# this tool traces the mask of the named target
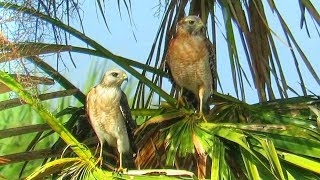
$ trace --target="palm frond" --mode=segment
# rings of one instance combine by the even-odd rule
[[[92,39],[86,36],[82,33],[75,29],[67,25],[56,19],[51,18],[51,17],[31,9],[14,4],[0,2],[0,6],[10,9],[12,9],[41,18],[43,20],[53,24],[58,27],[74,36],[78,38],[104,55],[108,57],[138,79],[142,82],[146,84],[168,102],[174,104],[175,100],[160,88],[151,82],[151,81],[131,67],[127,64],[126,63],[125,59],[122,58],[113,54],[102,46]]]
[[[298,177],[303,171],[310,172],[309,176],[315,178],[319,176],[318,168],[319,164],[319,143],[320,133],[316,125],[316,117],[311,118],[313,113],[309,110],[308,105],[312,104],[316,107],[319,103],[316,97],[303,97],[251,105],[247,104],[229,96],[225,96],[221,95],[219,103],[214,108],[216,116],[207,117],[209,123],[202,123],[197,116],[190,113],[182,113],[181,116],[174,116],[170,119],[165,118],[159,119],[160,115],[155,115],[156,123],[146,121],[142,126],[144,131],[139,132],[138,139],[141,149],[136,162],[142,167],[158,168],[167,165],[173,167],[186,169],[195,172],[197,168],[205,165],[206,170],[198,171],[198,177],[227,178],[235,179],[244,178],[265,178],[286,179],[287,176]],[[211,165],[209,159],[199,165],[199,156],[206,154],[211,158]],[[312,168],[309,166],[302,166],[298,159],[305,161],[311,161],[316,168]],[[293,174],[288,169],[288,164],[290,164],[290,168],[299,169],[299,173]],[[162,115],[166,114],[164,108]],[[220,122],[214,121],[221,118]],[[288,119],[288,121],[282,121],[282,119]],[[285,155],[289,156],[285,161]],[[224,99],[225,105],[222,104]]]
[[[29,160],[45,158],[43,168],[28,177],[46,177],[53,173],[62,173],[61,178],[70,178],[71,174],[76,178],[90,178],[97,173],[96,177],[101,178],[101,174],[116,178],[135,178],[139,179],[158,178],[172,179],[186,176],[196,178],[192,172],[163,169],[133,171],[121,177],[115,176],[96,167],[95,160],[90,151],[94,151],[97,142],[88,123],[85,110],[85,95],[54,68],[45,63],[41,56],[50,53],[67,52],[71,56],[74,52],[112,60],[139,80],[138,86],[133,101],[133,113],[141,125],[135,132],[137,144],[140,150],[135,161],[139,168],[157,168],[172,167],[194,171],[198,178],[225,179],[296,179],[303,175],[310,179],[320,179],[320,166],[319,97],[310,94],[307,84],[307,75],[311,75],[316,86],[320,86],[320,80],[317,70],[297,40],[296,36],[290,28],[286,20],[274,1],[246,1],[212,0],[208,1],[165,1],[165,8],[160,25],[148,58],[145,64],[114,54],[84,33],[79,3],[75,1],[36,1],[31,4],[0,2],[0,6],[10,13],[15,12],[33,22],[28,27],[40,27],[39,25],[47,23],[52,29],[52,35],[54,43],[38,43],[42,29],[36,28],[33,42],[14,43],[7,40],[5,36],[1,35],[1,53],[0,62],[6,62],[18,59],[27,59],[55,80],[66,90],[46,95],[39,95],[37,100],[11,77],[0,71],[0,81],[16,92],[24,102],[30,104],[50,126],[37,125],[1,130],[0,139],[30,133],[37,133],[25,151],[0,157],[0,165],[26,161],[23,170]],[[208,25],[211,37],[219,52],[219,43],[216,39],[217,33],[216,29],[221,21],[221,32],[227,43],[232,80],[236,98],[215,92],[211,101],[212,108],[206,122],[196,114],[192,107],[177,107],[176,103],[177,87],[171,86],[171,95],[162,89],[167,89],[167,74],[164,69],[164,63],[167,43],[174,34],[177,21],[186,14],[197,15]],[[55,117],[41,105],[40,100],[51,99],[58,94],[59,97],[73,95],[82,103],[77,107],[69,107],[57,113]],[[307,36],[311,37],[309,23],[306,16],[310,16],[319,35],[320,16],[313,4],[308,0],[299,0],[301,14],[300,27],[305,27]],[[284,69],[288,65],[288,61],[283,61],[278,48],[278,40],[287,47],[292,56],[291,66],[298,79],[299,89],[295,89]],[[51,136],[54,131],[46,131],[50,127],[61,136],[50,149],[37,150],[36,146],[40,141]],[[121,6],[127,11],[131,27],[133,25],[131,0],[117,0],[119,12],[122,19]],[[247,104],[247,92],[252,83],[256,89],[256,94],[259,99],[259,104]],[[106,2],[102,0],[95,1],[107,29],[109,29],[109,23],[105,11]],[[284,33],[284,39],[271,27],[270,15],[276,16]],[[80,31],[70,25],[70,16],[75,13],[80,20]],[[116,164],[115,155],[107,151],[108,160],[103,167],[109,168]],[[18,99],[12,99],[0,105],[0,109],[12,107],[19,105]],[[62,154],[70,157],[73,152],[79,157],[56,159],[67,145],[72,148]],[[74,46],[67,41],[72,36],[89,47]],[[57,117],[68,117],[64,124],[57,121]],[[243,60],[239,53],[242,47],[245,55]],[[218,78],[221,90],[225,84]],[[218,19],[217,13],[222,13],[223,20]],[[272,10],[272,14],[266,14],[268,7]],[[302,70],[301,65],[305,66],[307,71]],[[298,96],[290,99],[291,94]],[[140,74],[135,68],[142,70]],[[159,108],[149,108],[153,105]],[[82,145],[76,139],[84,143]],[[176,177],[168,177],[172,174]]]
[[[274,39],[280,39],[281,42],[287,44],[288,48],[292,53],[293,62],[292,65],[296,68],[295,71],[298,75],[301,88],[302,95],[308,95],[308,87],[304,84],[308,74],[301,71],[300,65],[303,64],[308,68],[309,72],[317,83],[319,78],[310,61],[304,53],[303,48],[299,46],[295,39],[295,35],[291,33],[278,9],[273,1],[266,3],[262,1],[229,1],[222,0],[218,1],[193,1],[189,2],[171,1],[167,4],[158,32],[150,51],[149,57],[145,64],[161,69],[163,68],[167,42],[172,36],[177,20],[183,16],[189,4],[190,6],[188,15],[198,15],[206,22],[210,23],[208,17],[211,16],[212,32],[212,41],[216,43],[216,32],[215,28],[217,19],[215,7],[220,7],[223,16],[225,36],[228,46],[229,57],[234,89],[237,97],[246,100],[246,94],[249,89],[244,89],[248,86],[251,87],[252,80],[260,101],[272,100],[279,97],[281,98],[289,96],[290,92],[299,95],[299,93],[288,85],[286,76],[283,72],[284,63],[280,61]],[[152,98],[154,100],[152,91],[146,91],[144,85],[140,83],[137,89],[134,101],[134,105],[136,108],[149,106]],[[271,28],[268,22],[269,18],[265,11],[268,6],[272,9],[282,25],[287,42],[284,42],[280,36]],[[303,19],[305,15],[304,10],[307,9],[312,18],[316,21],[319,15],[310,1],[299,1],[302,13],[301,18],[305,25],[306,23]],[[152,75],[152,81],[160,86],[165,82],[161,77]],[[239,58],[238,53],[242,47],[246,55],[247,65]],[[245,66],[249,67],[249,72],[244,70]],[[299,58],[294,49],[298,51]],[[240,38],[241,42],[235,42]],[[170,91],[174,93],[174,88]]]
[[[0,139],[15,136],[36,132],[47,130],[49,129],[49,126],[46,124],[39,124],[35,125],[32,125],[15,128],[13,128],[5,129],[0,131]]]
[[[78,156],[84,159],[88,159],[92,158],[91,152],[86,149],[88,148],[83,147],[68,131],[59,123],[58,122],[54,116],[40,104],[38,103],[39,101],[31,96],[28,92],[24,90],[22,86],[16,81],[14,79],[4,72],[0,71],[0,78],[1,82],[5,84],[14,91],[26,102],[36,111],[40,114],[39,115],[43,117],[51,127],[54,130],[66,141],[70,144],[70,146]]]
[[[99,179],[108,177],[110,178],[112,177],[112,173],[103,172],[99,169],[91,166],[87,163],[89,162],[84,160],[81,158],[77,157],[75,158],[64,158],[55,160],[48,163],[43,166],[32,174],[27,177],[26,179],[41,179],[49,176],[52,174],[60,172],[61,174],[59,178],[78,179],[91,179],[89,178]]]

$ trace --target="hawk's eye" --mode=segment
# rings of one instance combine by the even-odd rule
[[[194,20],[190,20],[187,22],[191,25],[192,25],[196,22]]]
[[[118,73],[114,72],[110,74],[114,77],[118,77]]]

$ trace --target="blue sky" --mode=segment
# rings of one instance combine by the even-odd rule
[[[103,45],[107,49],[116,54],[135,60],[145,63],[147,58],[156,34],[159,25],[161,21],[161,13],[159,17],[155,15],[159,1],[132,1],[132,13],[135,25],[134,27],[131,26],[123,3],[122,5],[122,18],[120,18],[116,0],[106,1],[106,15],[109,25],[111,33],[106,30],[102,18],[98,17],[96,8],[93,1],[85,1],[83,5],[84,19],[84,24],[86,35],[92,38]],[[287,1],[279,1],[276,4],[299,44],[302,48],[314,67],[319,76],[320,70],[316,67],[320,67],[319,54],[319,37],[308,14],[307,15],[307,20],[311,38],[308,38],[305,29],[300,29],[300,12],[298,0],[291,0],[289,6]],[[216,18],[220,20],[220,24],[216,24],[217,32],[217,54],[218,70],[223,86],[224,93],[228,93],[235,96],[230,69],[226,42],[224,38],[224,28],[221,9],[218,5],[216,8]],[[276,14],[273,13],[267,5],[264,7],[268,17],[268,22],[271,28],[281,38],[275,38],[275,42],[280,49],[278,53],[283,64],[284,73],[288,73],[287,80],[289,85],[296,89],[299,85],[298,77],[294,70],[293,61],[289,47],[284,43],[285,37],[279,24]],[[96,57],[82,56],[76,56],[77,68],[70,66],[68,70],[61,71],[66,74],[72,82],[81,88],[87,79],[79,76],[88,73],[89,65],[92,61],[104,62],[104,60]],[[306,85],[315,93],[320,94],[319,85],[312,79],[305,66],[302,62],[300,57],[298,57],[301,67],[307,78]],[[250,95],[246,99],[252,103],[257,102],[257,99],[254,86],[250,78],[251,87],[245,86]],[[240,48],[239,60],[244,62],[243,68],[249,73],[244,53]],[[315,7],[319,12],[320,6],[320,2],[316,0],[312,0]],[[108,60],[108,69],[117,66]],[[136,34],[137,41],[133,38],[132,31]],[[77,24],[77,20],[72,23]]]

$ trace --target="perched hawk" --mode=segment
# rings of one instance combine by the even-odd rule
[[[209,106],[207,102],[213,90],[216,90],[216,68],[215,49],[213,45],[206,36],[206,27],[198,16],[186,16],[177,23],[176,33],[169,43],[166,58],[166,65],[169,72],[170,79],[181,88],[180,97],[182,94],[187,96],[187,100],[192,101],[192,96],[196,101],[196,109],[197,107],[201,115],[209,112]]]
[[[128,153],[130,149],[130,146],[133,151],[137,150],[135,148],[133,136],[133,130],[136,126],[135,122],[132,118],[131,113],[125,93],[121,89],[121,85],[125,79],[127,81],[127,76],[125,72],[115,69],[117,70],[111,70],[106,72],[103,78],[102,82],[95,87],[91,89],[87,96],[87,110],[91,124],[100,142],[100,151],[99,160],[102,161],[102,154],[103,144],[105,140],[111,146],[116,147],[119,153],[120,159],[120,165],[119,170],[123,170],[122,163],[122,157],[123,153]]]

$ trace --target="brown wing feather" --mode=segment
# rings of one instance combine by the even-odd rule
[[[122,90],[122,95],[120,101],[120,108],[125,121],[126,126],[129,139],[130,143],[130,145],[134,153],[137,153],[137,148],[135,143],[134,134],[134,130],[136,129],[137,125],[135,121],[134,121],[132,117],[131,112],[126,95]]]
[[[217,68],[216,57],[216,50],[215,45],[211,43],[211,41],[207,38],[206,40],[207,46],[209,53],[209,63],[211,71],[212,81],[213,79],[212,88],[214,92],[217,91],[217,71],[216,66]]]

